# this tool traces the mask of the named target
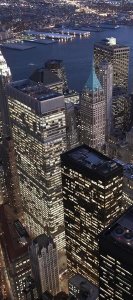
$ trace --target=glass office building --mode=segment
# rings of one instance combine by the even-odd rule
[[[94,47],[94,60],[97,74],[99,73],[100,65],[102,61],[106,59],[106,60],[112,64],[113,68],[113,94],[123,93],[125,94],[128,90],[128,81],[129,61],[129,47],[121,45],[118,44],[115,38],[110,38],[103,40],[100,42],[95,44]]]
[[[97,151],[85,145],[83,145],[61,155],[62,171],[62,178],[63,194],[65,217],[66,248],[67,259],[68,263],[68,270],[71,276],[77,273],[82,275],[93,283],[98,285],[98,236],[100,232],[118,216],[121,212],[122,191],[123,171],[122,167],[109,158]]]

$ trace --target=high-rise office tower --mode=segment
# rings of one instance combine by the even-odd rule
[[[65,105],[66,119],[66,127],[67,145],[67,150],[69,150],[79,145],[80,141],[80,110],[79,97],[80,99],[79,93],[78,93],[74,91],[69,91],[68,93],[64,94]]]
[[[4,177],[6,188],[6,203],[8,203],[15,211],[16,212],[20,212],[21,210],[21,203],[19,186],[18,181],[18,176],[16,166],[16,158],[14,149],[13,142],[11,135],[10,124],[9,115],[8,102],[5,91],[5,85],[10,82],[11,76],[10,68],[8,66],[1,52],[0,53],[0,144],[1,142],[0,149],[0,153],[2,161],[3,169],[4,173]]]
[[[124,133],[130,129],[131,127],[133,116],[132,118],[133,108],[133,97],[127,94],[123,95],[118,95],[113,97],[112,104],[112,132],[114,132],[118,131],[122,133]]]
[[[103,89],[105,98],[105,116],[106,120],[105,127],[105,133],[106,141],[107,141],[109,137],[111,132],[112,120],[112,101],[113,83],[113,67],[111,63],[108,63],[106,60],[102,62],[99,69],[99,79]]]
[[[5,181],[5,176],[3,166],[2,161],[0,161],[0,205],[1,205],[7,202],[8,198],[7,195],[7,191]]]
[[[6,61],[1,51],[0,52],[0,75],[5,77],[6,78],[8,79],[6,80],[10,80],[11,76],[11,72],[9,66],[8,66]]]
[[[77,111],[77,105],[73,103],[65,103],[66,122],[66,128],[67,146],[67,150],[69,150],[79,145],[79,130],[78,126]]]
[[[133,254],[133,206],[131,206],[125,213],[100,235],[99,242],[99,300],[108,299],[116,300],[118,299],[129,300],[133,300],[133,258],[132,260]]]
[[[29,248],[29,252],[32,270],[32,274],[39,294],[40,295],[46,291],[49,291],[53,296],[57,294],[59,291],[59,274],[58,257],[58,253],[56,245],[51,237],[44,234],[42,234],[35,238]]]
[[[64,66],[63,67],[63,62],[62,60],[52,59],[50,60],[48,60],[45,64],[45,68],[51,71],[57,75],[63,83],[63,91],[64,93],[68,91],[68,87],[67,78]]]
[[[112,64],[113,68],[113,94],[122,93],[124,93],[128,91],[128,78],[129,58],[129,47],[117,44],[116,39],[114,38],[108,38],[94,45],[94,60],[96,68],[96,72],[98,75],[101,62],[106,59],[106,60]]]
[[[6,188],[7,193],[7,197],[6,204],[7,202],[9,206],[13,208],[14,212],[19,214],[19,217],[22,212],[22,204],[20,192],[19,181],[16,163],[16,156],[14,147],[14,143],[12,137],[8,137],[3,139],[3,145],[1,146],[2,150],[1,153],[2,157],[2,161],[4,173],[4,177]]]
[[[133,164],[125,163],[122,161],[118,160],[118,161],[123,167],[124,172],[123,175],[123,205],[124,209],[126,209],[130,206],[133,205]]]
[[[96,148],[100,150],[102,148],[105,143],[105,98],[102,87],[96,75],[94,67],[93,67],[89,77],[83,90],[81,98],[81,142],[86,144],[89,146]]]
[[[8,105],[5,93],[4,88],[5,83],[9,82],[11,77],[11,73],[10,69],[7,64],[6,61],[3,56],[1,50],[0,53],[0,143],[2,143],[3,136],[9,136],[10,132],[9,122]]]
[[[13,83],[7,87],[7,90],[12,127],[13,138],[17,156],[17,165],[20,181],[20,186],[22,197],[22,202],[26,224],[35,235],[39,235],[41,233],[49,233],[57,243],[58,249],[63,249],[65,244],[64,221],[64,214],[62,198],[61,168],[60,165],[60,155],[66,148],[66,135],[65,112],[64,96],[45,88],[43,84],[33,82],[29,80],[23,80]]]
[[[0,217],[1,239],[1,245],[0,260],[2,261],[4,260],[5,269],[4,271],[5,281],[8,293],[11,294],[11,298],[15,300],[24,300],[23,290],[25,286],[25,280],[27,276],[31,275],[31,269],[29,256],[28,249],[28,244],[30,243],[30,239],[28,234],[25,228],[21,223],[16,217],[13,212],[9,207],[10,206],[2,205],[0,207]]]
[[[63,92],[63,83],[61,79],[54,73],[50,70],[44,68],[46,67],[41,67],[43,68],[40,68],[34,71],[30,77],[31,80],[39,83],[39,82],[44,84],[45,86],[46,87],[53,90],[58,92],[62,94]]]
[[[61,155],[62,169],[62,182],[64,206],[65,220],[66,246],[66,251],[69,271],[71,275],[79,273],[87,278],[95,284],[98,284],[98,235],[107,225],[111,223],[113,219],[121,213],[122,190],[123,172],[123,168],[112,160],[99,152],[85,145],[83,145]]]

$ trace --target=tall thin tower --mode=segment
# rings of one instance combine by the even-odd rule
[[[101,64],[99,68],[99,79],[101,84],[103,88],[105,99],[105,114],[106,120],[105,133],[106,141],[107,141],[109,137],[111,132],[112,120],[112,101],[113,83],[113,67],[111,63],[108,63],[105,59]]]
[[[102,87],[96,75],[95,71],[94,66],[93,66],[92,70],[83,90],[81,98],[81,142],[85,144],[94,148],[101,149],[105,143],[105,99]]]
[[[1,50],[0,52],[0,142],[2,142],[3,135],[4,136],[9,136],[10,134],[9,117],[8,108],[8,104],[4,89],[5,84],[10,81],[11,77],[11,73],[10,69],[7,64],[5,59],[3,56]]]

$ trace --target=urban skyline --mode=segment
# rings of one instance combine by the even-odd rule
[[[9,0],[0,4],[1,9],[0,20],[0,116],[0,300],[114,300],[118,299],[127,300],[133,300],[133,285],[132,281],[133,271],[132,257],[133,237],[133,116],[133,98],[129,84],[132,80],[129,68],[132,69],[131,47],[125,43],[120,43],[118,38],[111,36],[110,29],[115,32],[127,25],[132,26],[133,5],[131,1],[106,1],[102,0],[90,1],[51,1],[35,0],[30,2]],[[79,64],[78,48],[86,41],[91,43],[94,36],[91,53],[88,48],[88,75],[82,89],[71,89],[69,74],[73,67],[72,60],[75,58],[81,69],[78,75],[82,80],[83,59]],[[31,64],[33,52],[36,56],[34,49],[40,47],[50,53],[41,65]],[[14,68],[18,69],[18,76],[15,81],[12,72],[12,68],[5,58],[8,50],[12,55],[14,62]],[[23,77],[22,66],[24,58],[28,59],[26,63],[32,70],[29,75]],[[69,71],[58,53],[65,50],[68,54]],[[13,53],[19,52],[21,59],[19,69]],[[74,46],[73,58],[69,57],[72,42]]]

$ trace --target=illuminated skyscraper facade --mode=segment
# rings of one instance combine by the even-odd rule
[[[2,160],[4,173],[5,182],[7,194],[7,198],[6,203],[8,203],[10,207],[12,207],[15,213],[19,213],[19,217],[22,212],[22,204],[20,192],[19,181],[16,163],[16,154],[15,152],[13,139],[9,137],[3,139],[2,152],[1,151],[2,156]]]
[[[1,50],[0,52],[0,143],[2,143],[3,136],[8,136],[10,133],[9,123],[8,106],[6,97],[5,93],[4,88],[5,83],[9,82],[11,77],[11,73],[10,69],[7,64],[6,61],[3,56]]]
[[[103,146],[105,143],[105,99],[102,87],[96,75],[94,67],[93,67],[87,82],[83,90],[81,98],[81,141],[82,143],[100,150]]]
[[[1,205],[5,203],[6,203],[7,199],[8,199],[7,194],[6,186],[5,181],[4,171],[2,161],[0,163],[0,205]]]
[[[121,213],[122,193],[123,170],[122,167],[99,152],[85,145],[83,145],[61,155],[62,167],[62,176],[63,196],[64,204],[65,222],[66,244],[66,250],[68,265],[68,270],[71,275],[78,273],[89,279],[92,283],[97,284],[98,282],[98,235],[107,225],[111,223],[113,219]]]
[[[4,177],[6,192],[6,197],[5,202],[7,203],[13,208],[16,213],[21,211],[21,203],[19,185],[18,180],[18,176],[16,166],[16,159],[13,142],[11,135],[10,121],[9,116],[8,102],[7,97],[5,91],[5,85],[10,82],[11,78],[11,72],[1,52],[0,53],[0,145],[0,153],[3,167]]]
[[[133,207],[131,206],[125,213],[108,228],[100,235],[99,244],[99,300],[107,299],[118,300],[116,299],[129,300],[133,300],[133,258],[132,260],[133,254]]]
[[[109,38],[107,39],[102,41],[94,45],[94,61],[96,68],[96,72],[98,75],[101,62],[106,59],[109,63],[111,63],[113,67],[113,94],[124,93],[128,92],[128,79],[129,59],[129,47],[120,45],[118,44],[117,43],[115,38]]]
[[[13,138],[17,156],[17,165],[20,181],[20,186],[26,223],[30,230],[36,235],[47,232],[52,236],[57,243],[58,249],[62,250],[65,244],[63,203],[62,200],[60,154],[66,149],[66,133],[64,96],[45,88],[43,84],[39,84],[28,80],[23,80],[21,81],[15,82],[8,86],[7,90],[12,127]]]

